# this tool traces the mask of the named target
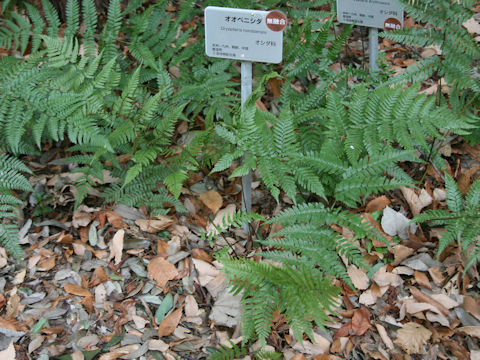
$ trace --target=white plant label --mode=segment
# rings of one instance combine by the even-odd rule
[[[287,21],[285,14],[276,10],[264,11],[210,6],[205,9],[205,48],[207,56],[244,61],[272,63],[281,63],[283,54],[283,31],[286,27]]]
[[[385,30],[397,30],[403,28],[403,9],[398,1],[394,0],[337,0],[337,15],[338,21],[342,23],[353,24],[369,27],[377,28],[381,28]]]

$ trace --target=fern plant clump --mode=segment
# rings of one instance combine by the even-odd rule
[[[447,202],[448,210],[428,210],[415,217],[412,221],[423,223],[428,223],[432,226],[444,226],[445,231],[440,236],[438,248],[438,257],[446,250],[449,245],[456,243],[461,249],[466,259],[464,267],[465,272],[473,265],[480,263],[480,179],[477,179],[471,186],[467,194],[463,196],[458,186],[453,178],[446,173],[445,178]]]
[[[27,192],[34,191],[27,178],[22,173],[32,174],[31,170],[19,160],[6,154],[0,154],[0,245],[4,246],[9,253],[13,255],[16,259],[22,259],[23,252],[20,246],[18,234],[19,228],[17,223],[19,215],[18,211],[23,202],[12,192],[16,190]]]

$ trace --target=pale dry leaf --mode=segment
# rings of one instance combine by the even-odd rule
[[[198,259],[193,258],[192,261],[198,274],[198,280],[201,286],[205,286],[212,280],[217,277],[220,273],[220,271],[214,266],[205,261]]]
[[[475,298],[468,296],[464,296],[463,308],[472,315],[479,320],[480,320],[480,299],[473,299]]]
[[[427,313],[426,311],[426,319],[431,322],[437,322],[441,324],[441,325],[445,327],[449,327],[450,325],[449,320],[444,316],[440,314],[428,311]]]
[[[16,360],[16,354],[14,345],[12,340],[6,349],[2,351],[0,351],[0,359],[5,360]]]
[[[480,350],[471,350],[470,355],[470,360],[480,360]]]
[[[199,195],[199,199],[211,210],[213,214],[216,214],[223,204],[223,201],[221,196],[217,191],[213,190],[209,190],[209,191],[204,192]]]
[[[398,287],[399,286],[403,284],[403,280],[402,279],[399,275],[392,273],[386,271],[387,266],[383,266],[373,275],[372,279],[375,283],[381,287],[388,286]]]
[[[445,201],[446,199],[446,193],[445,189],[435,188],[433,191],[433,196],[436,201]]]
[[[157,351],[164,352],[168,350],[169,346],[170,345],[166,343],[160,339],[154,340],[155,339],[151,339],[148,344],[149,350],[153,351]]]
[[[415,216],[419,214],[423,208],[431,204],[433,200],[423,188],[422,191],[421,196],[417,195],[414,190],[415,189],[405,187],[401,187],[400,189],[406,200],[409,205],[413,215]]]
[[[411,298],[410,301],[403,302],[405,303],[405,309],[406,313],[411,314],[415,314],[421,312],[428,311],[426,310],[431,310],[437,313],[441,313],[440,312],[437,308],[432,305],[428,303],[422,302],[414,302]]]
[[[349,266],[347,271],[349,276],[352,281],[352,282],[356,289],[361,290],[365,290],[368,288],[369,284],[369,280],[367,275],[366,272],[360,269],[354,265],[353,264]]]
[[[156,233],[168,227],[173,224],[173,220],[167,217],[159,215],[156,219],[147,220],[145,219],[139,219],[135,220],[135,224],[139,226],[141,230],[150,233]]]
[[[436,45],[432,45],[430,46],[424,47],[423,52],[422,50],[421,54],[423,58],[427,58],[431,57],[435,55],[441,55],[442,51],[440,47]]]
[[[74,360],[84,360],[84,356],[82,352],[79,350],[74,351],[71,355],[71,359]]]
[[[115,234],[112,239],[111,239],[109,248],[110,252],[109,261],[113,258],[114,260],[114,264],[117,265],[121,262],[122,256],[125,231],[124,229],[119,229]]]
[[[442,304],[445,308],[450,309],[454,308],[460,305],[460,304],[449,296],[445,294],[440,293],[438,294],[432,294],[431,297],[438,302]]]
[[[420,354],[424,352],[423,347],[427,342],[431,338],[432,332],[421,325],[413,322],[405,323],[403,327],[397,331],[397,339],[393,342],[400,347],[408,354]]]
[[[386,346],[389,350],[393,350],[394,349],[394,345],[387,332],[385,328],[380,324],[377,323],[375,324],[378,332],[382,340]]]
[[[22,270],[16,274],[12,282],[13,285],[18,285],[22,283],[23,283],[24,280],[26,275],[27,270],[25,269]]]
[[[411,248],[400,244],[393,246],[394,263],[393,261],[392,265],[395,266],[399,264],[404,260],[414,253],[414,249]]]
[[[381,224],[383,231],[389,235],[393,236],[398,235],[400,238],[405,240],[408,239],[408,233],[407,228],[411,233],[415,233],[417,228],[416,224],[409,224],[409,219],[399,212],[398,212],[387,206],[383,211],[383,215],[381,220]]]
[[[232,218],[236,211],[236,205],[232,204],[231,204],[217,212],[213,221],[213,224],[208,224],[206,230],[209,235],[214,234],[218,234],[216,227],[218,227],[222,229],[224,228],[223,223],[229,219]]]
[[[160,338],[166,336],[171,335],[174,331],[178,325],[182,316],[182,308],[178,308],[178,309],[174,311],[165,318],[160,324],[158,330],[158,335]]]
[[[149,278],[156,281],[157,287],[163,289],[167,282],[174,279],[178,276],[178,271],[175,266],[166,260],[161,257],[158,257],[151,259],[147,267]]]
[[[197,303],[195,299],[192,295],[187,295],[185,299],[185,316],[190,317],[194,317],[198,315],[199,308]]]
[[[414,287],[409,287],[410,291],[414,298],[421,302],[425,302],[430,304],[440,311],[440,313],[446,316],[450,315],[449,314],[449,310],[441,303]]]
[[[462,24],[467,30],[470,34],[480,34],[480,25],[478,21],[476,21],[474,17],[473,17],[466,21]]]
[[[480,326],[467,326],[463,327],[460,327],[455,330],[455,332],[460,332],[472,337],[480,338]]]
[[[220,292],[213,306],[209,316],[210,320],[214,321],[216,325],[226,326],[232,328],[236,326],[240,322],[241,308],[241,303],[242,293],[234,295],[230,292],[228,288],[226,288]]]
[[[33,335],[33,338],[31,342],[29,343],[28,348],[28,354],[30,354],[34,351],[38,349],[42,344],[45,339],[45,337],[40,335]]]

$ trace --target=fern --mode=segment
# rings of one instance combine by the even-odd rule
[[[26,192],[34,191],[31,186],[22,173],[33,173],[21,161],[13,157],[4,154],[0,154],[0,244],[5,247],[8,252],[13,255],[16,259],[20,260],[23,255],[23,251],[20,246],[18,235],[19,227],[14,223],[10,222],[17,219],[18,215],[18,208],[24,203],[14,195],[13,190],[18,190]]]
[[[448,246],[455,242],[460,246],[466,257],[465,272],[472,266],[477,264],[480,259],[480,242],[479,238],[480,230],[480,179],[478,179],[472,184],[468,193],[463,196],[453,178],[447,173],[445,173],[445,182],[447,197],[446,201],[449,211],[443,210],[427,210],[413,218],[412,221],[421,223],[430,222],[432,226],[444,226],[445,230],[440,237],[438,248],[438,257],[442,254]]]
[[[338,277],[351,286],[351,282],[339,254],[358,266],[365,266],[365,262],[359,250],[352,241],[343,237],[332,230],[330,225],[334,224],[350,229],[355,235],[354,239],[366,238],[386,241],[381,233],[365,222],[360,216],[336,209],[329,209],[319,203],[294,206],[282,212],[267,222],[267,224],[280,223],[283,229],[271,235],[266,240],[258,240],[266,250],[259,253],[265,260],[259,263],[252,260],[229,258],[225,251],[218,255],[234,293],[241,293],[244,312],[242,326],[244,341],[258,337],[263,345],[270,334],[274,311],[284,314],[297,339],[301,339],[304,333],[312,336],[312,320],[320,327],[329,319],[327,314],[334,311],[338,290],[332,283],[333,278]],[[237,221],[225,221],[229,224],[234,223],[239,227],[244,219],[241,212],[233,216]],[[218,226],[217,231],[224,232],[227,227]]]

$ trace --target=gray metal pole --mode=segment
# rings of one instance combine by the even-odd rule
[[[241,64],[241,107],[243,111],[245,103],[249,96],[252,92],[252,62],[242,61]],[[242,176],[242,210],[249,212],[251,211],[252,197],[252,174],[250,171],[249,174]],[[242,227],[248,234],[250,233],[249,224],[245,222]]]
[[[379,69],[376,62],[378,58],[378,29],[376,28],[369,28],[369,62],[370,70],[373,71],[378,71]]]

